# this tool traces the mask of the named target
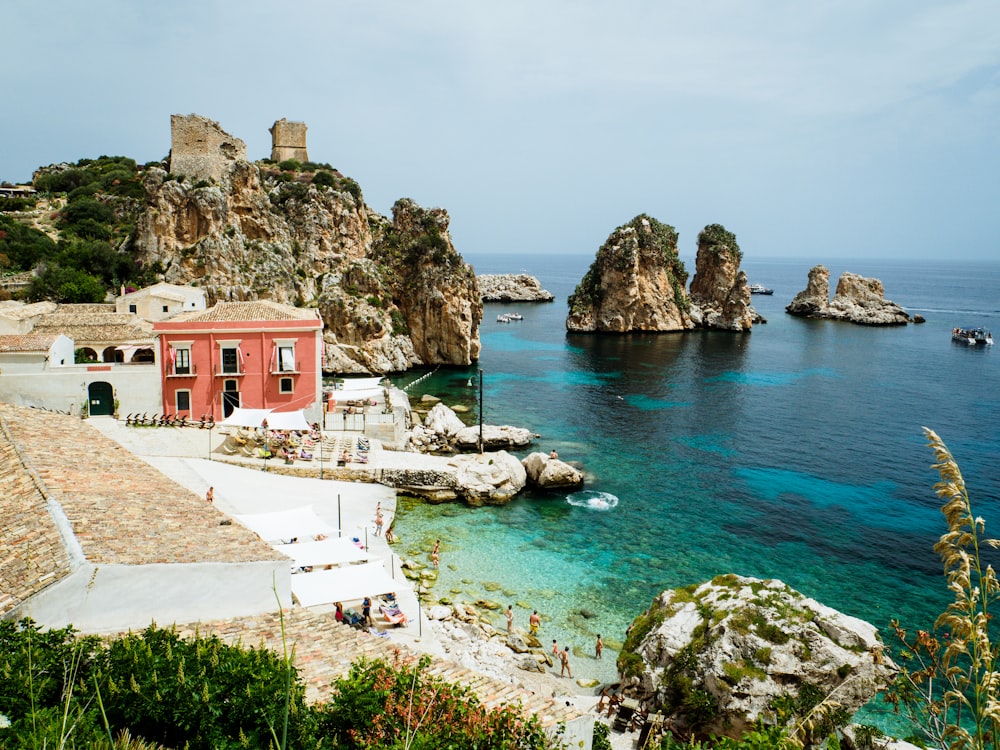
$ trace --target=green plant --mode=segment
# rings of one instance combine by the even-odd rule
[[[1000,594],[1000,583],[993,568],[985,559],[986,547],[997,548],[1000,542],[985,537],[985,519],[974,515],[969,495],[958,464],[946,445],[934,431],[924,427],[924,433],[935,456],[934,468],[941,479],[933,487],[943,504],[941,509],[948,527],[934,548],[942,561],[947,587],[954,597],[934,623],[935,632],[920,629],[913,636],[895,620],[891,623],[901,647],[902,670],[886,698],[896,710],[909,718],[918,732],[934,746],[978,750],[995,746],[1000,738],[1000,676],[998,668],[999,647],[990,631]]]

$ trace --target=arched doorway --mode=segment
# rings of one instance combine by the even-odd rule
[[[91,416],[113,415],[114,410],[114,403],[113,388],[111,384],[103,381],[98,381],[90,384],[88,388],[89,412]]]
[[[224,390],[222,395],[223,419],[229,417],[232,413],[234,409],[240,407],[240,393],[238,389],[238,380],[234,379],[228,379],[224,381]]]

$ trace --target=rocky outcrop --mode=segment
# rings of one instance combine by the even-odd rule
[[[829,300],[829,271],[821,264],[810,269],[807,288],[797,294],[786,308],[786,312],[796,316],[842,320],[863,325],[885,326],[894,325],[904,325],[912,321],[906,310],[893,302],[885,299],[883,284],[877,279],[864,277],[847,271],[841,275],[833,300]]]
[[[734,234],[727,231],[722,225],[712,224],[699,233],[696,261],[696,271],[690,285],[691,318],[697,326],[705,328],[738,331],[749,331],[754,323],[763,321],[752,307],[748,280],[745,272],[740,269],[742,254]]]
[[[581,487],[584,482],[584,476],[582,472],[569,464],[542,452],[534,452],[521,460],[526,472],[528,484],[541,489],[568,489]]]
[[[726,575],[696,587],[666,591],[655,599],[650,609],[632,623],[618,663],[626,689],[646,697],[646,708],[666,712],[679,727],[702,733],[737,737],[771,712],[774,700],[787,697],[786,705],[797,707],[791,721],[800,720],[816,703],[816,697],[834,700],[838,707],[852,714],[888,683],[896,668],[886,655],[874,626],[825,606],[777,581]]]
[[[194,284],[206,290],[208,301],[270,299],[283,303],[318,307],[325,322],[326,371],[349,373],[402,371],[414,366],[432,364],[467,365],[479,359],[482,307],[473,271],[455,250],[448,232],[449,217],[443,209],[424,209],[406,198],[395,203],[391,220],[369,209],[356,182],[331,169],[299,173],[281,172],[276,166],[249,163],[238,156],[212,161],[213,170],[197,181],[153,167],[144,171],[145,205],[137,220],[136,259],[144,267],[158,269],[165,282]]]
[[[481,298],[485,302],[552,302],[555,296],[543,288],[537,278],[526,274],[502,274],[498,275],[477,275],[477,282]]]
[[[537,436],[528,429],[506,425],[482,425],[482,446],[484,450],[517,449],[527,447]],[[480,428],[476,426],[469,426],[454,435],[454,444],[458,450],[469,450],[478,449],[480,438]]]
[[[569,310],[566,325],[569,332],[592,332],[623,333],[633,331],[678,331],[692,327],[686,290],[687,274],[677,252],[677,234],[674,228],[645,215],[640,215],[614,231],[600,249],[590,268],[568,300]]]
[[[786,312],[794,316],[807,317],[824,317],[829,303],[829,271],[824,265],[817,265],[810,269],[806,288],[797,294],[786,308]]]
[[[456,478],[465,501],[472,506],[507,504],[526,485],[526,474],[524,468],[516,457],[503,450],[491,453],[459,455],[455,460],[457,469]]]
[[[466,426],[452,409],[442,403],[436,403],[427,414],[422,423],[411,428],[407,441],[407,450],[424,453],[479,451],[480,426]],[[482,425],[483,449],[487,451],[524,448],[532,442],[537,435],[526,429],[507,425]]]

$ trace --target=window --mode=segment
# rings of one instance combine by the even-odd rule
[[[278,372],[292,372],[296,370],[294,352],[294,345],[278,345]]]
[[[162,311],[163,313],[167,313],[169,310],[167,305],[163,305],[162,307]]]
[[[293,393],[294,389],[294,382],[293,378],[289,377],[282,377],[279,381],[279,393]]]
[[[191,361],[189,348],[175,348],[174,373],[179,375],[184,374],[191,374]]]
[[[135,314],[137,311],[137,306],[134,304],[130,304],[129,307],[129,312]]]
[[[191,405],[190,390],[179,390],[175,392],[175,399],[176,413],[185,412],[190,412]]]
[[[235,374],[240,373],[239,352],[238,347],[222,347],[221,352],[222,373]]]

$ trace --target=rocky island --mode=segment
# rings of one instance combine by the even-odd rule
[[[686,291],[687,272],[677,252],[678,235],[674,228],[643,214],[615,230],[600,248],[592,265],[568,300],[569,311],[566,323],[567,331],[608,333],[681,331],[699,328],[741,331],[750,331],[754,322],[764,322],[750,306],[750,292],[746,275],[739,267],[742,255],[734,235],[720,225],[709,225],[699,235],[695,277],[692,281],[690,297]]]
[[[554,295],[542,287],[538,279],[527,274],[485,274],[476,276],[482,302],[550,302],[555,299]]]
[[[863,325],[880,326],[905,325],[910,322],[923,322],[922,318],[913,318],[898,304],[885,299],[883,285],[878,279],[868,278],[849,272],[842,274],[838,282],[834,298],[830,300],[829,270],[824,265],[816,265],[809,271],[807,287],[796,295],[786,308],[786,312],[792,316],[841,320]]]

